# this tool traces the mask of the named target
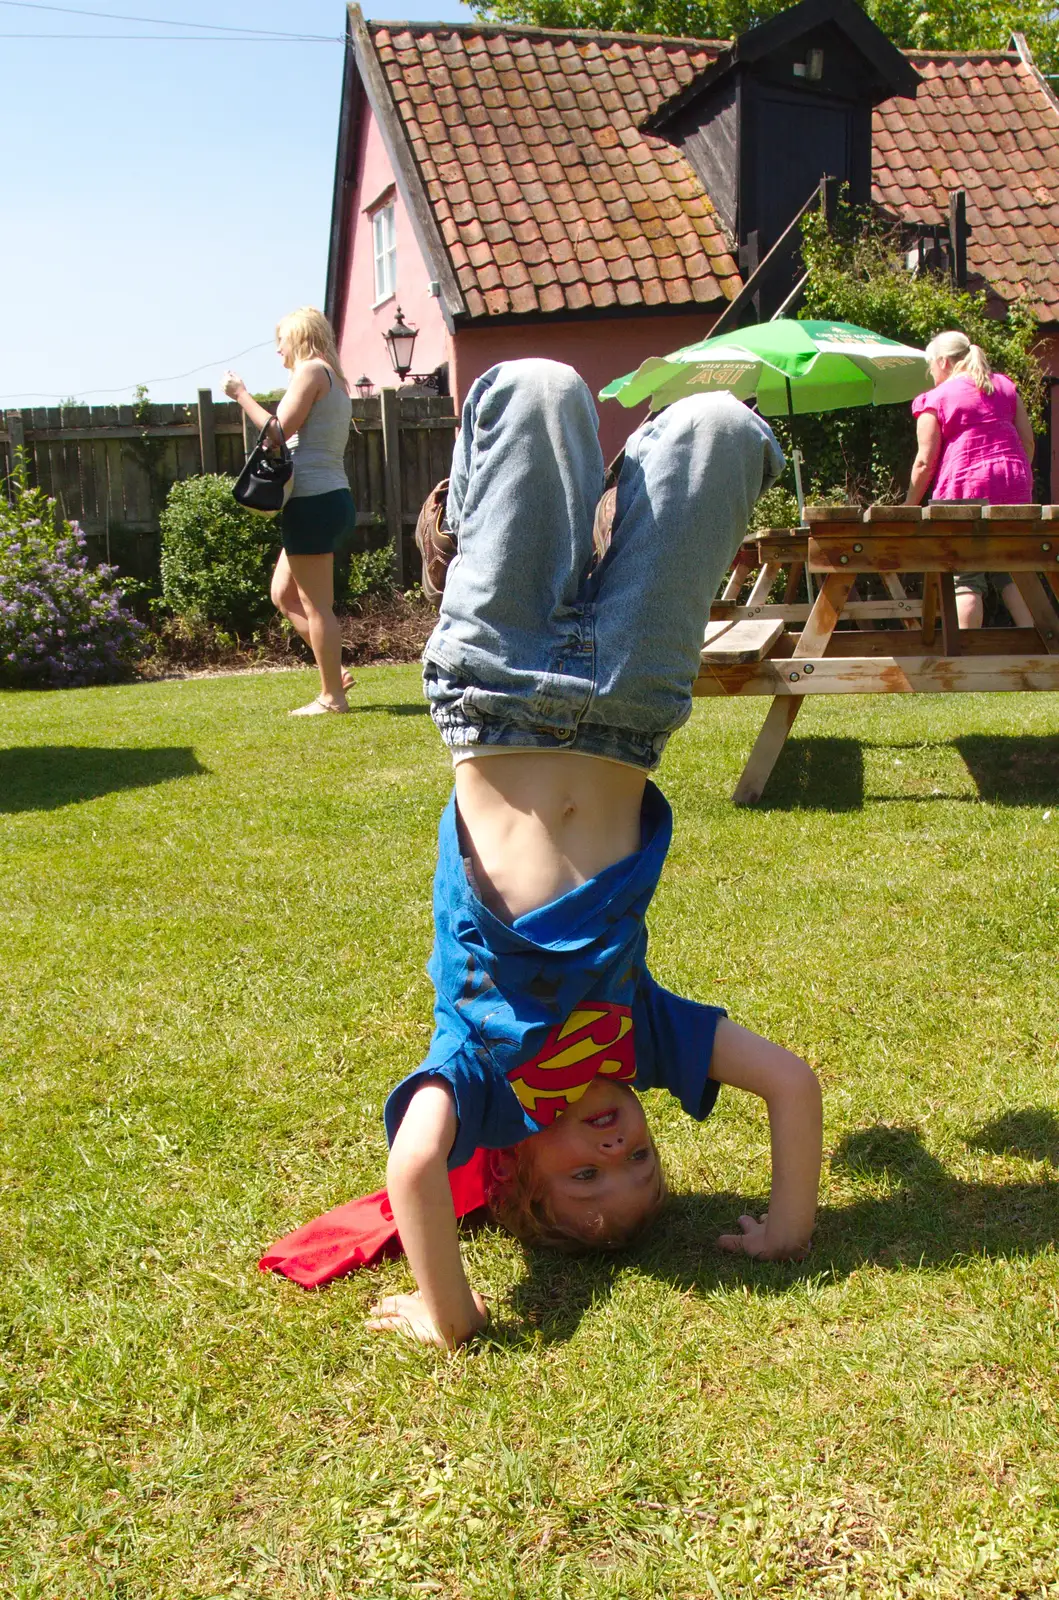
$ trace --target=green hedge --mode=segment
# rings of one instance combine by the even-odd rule
[[[178,616],[222,626],[245,638],[257,631],[275,614],[269,596],[270,573],[281,547],[276,519],[262,517],[240,507],[232,497],[232,477],[211,474],[186,479],[172,485],[160,517],[162,594],[165,605]]]
[[[280,551],[279,521],[244,510],[232,499],[232,477],[207,475],[185,479],[172,486],[160,518],[162,599],[166,609],[194,626],[208,624],[245,639],[260,630],[276,615],[269,596],[271,571]],[[387,595],[393,592],[391,547],[351,551],[352,534],[335,551],[335,598],[338,605],[351,605],[365,595]]]

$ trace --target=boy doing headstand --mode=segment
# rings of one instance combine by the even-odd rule
[[[442,818],[434,900],[435,1031],[425,1062],[392,1092],[386,1107],[389,1201],[418,1289],[379,1302],[368,1325],[452,1348],[483,1326],[488,1313],[464,1274],[447,1174],[483,1147],[491,1153],[492,1212],[525,1241],[612,1247],[632,1239],[659,1210],[666,1194],[661,1167],[636,1090],[665,1086],[697,1120],[707,1117],[723,1083],[761,1095],[770,1119],[773,1174],[769,1212],[719,1240],[721,1248],[771,1260],[802,1256],[811,1241],[822,1153],[818,1081],[804,1061],[729,1021],[722,1009],[681,999],[658,986],[647,971],[645,915],[668,849],[673,819],[666,800],[649,779],[671,733],[688,718],[709,603],[745,532],[754,501],[782,469],[783,458],[768,425],[728,395],[679,400],[632,434],[619,476],[612,537],[601,559],[593,544],[593,518],[605,483],[594,404],[578,374],[551,361],[525,360],[496,366],[476,382],[466,400],[452,470],[446,518],[459,546],[445,577],[439,620],[424,653],[425,685],[433,717],[455,761],[455,791]]]

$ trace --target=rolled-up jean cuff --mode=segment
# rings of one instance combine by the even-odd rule
[[[646,735],[638,731],[582,721],[573,729],[529,728],[491,719],[471,721],[457,706],[431,707],[431,715],[446,746],[454,752],[469,750],[550,751],[573,752],[615,761],[650,773],[658,768],[669,733]]]
[[[481,676],[466,669],[455,672],[436,658],[430,645],[424,653],[424,688],[432,719],[446,746],[454,751],[477,749],[553,750],[593,755],[651,772],[657,768],[670,735],[687,720],[691,712],[691,695],[669,694],[661,727],[652,717],[636,726],[626,725],[633,719],[612,715],[617,707],[601,705],[594,693],[591,676],[584,676],[585,661],[578,661],[581,672],[518,672],[497,661],[491,674],[484,671],[485,660],[475,661]]]
[[[570,752],[613,761],[650,773],[657,769],[669,735],[663,734],[646,739],[641,735],[604,725],[579,727],[570,737],[542,730],[537,732],[502,724],[469,728],[438,728],[444,743],[453,751],[467,750],[548,751]],[[460,737],[468,732],[474,737]]]

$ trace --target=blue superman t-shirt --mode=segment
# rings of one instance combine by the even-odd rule
[[[434,891],[435,944],[428,968],[436,988],[435,1030],[425,1062],[391,1093],[385,1108],[386,1133],[391,1144],[414,1090],[427,1078],[442,1077],[454,1091],[459,1127],[448,1166],[461,1166],[477,1148],[506,1148],[539,1131],[577,1101],[597,1075],[610,1076],[637,1088],[668,1088],[691,1116],[702,1120],[713,1109],[719,1086],[707,1077],[717,1022],[726,1012],[678,997],[659,986],[646,970],[646,915],[671,839],[672,814],[664,795],[648,781],[641,814],[641,849],[550,904],[505,925],[484,906],[470,883],[459,845],[454,793],[441,819]]]

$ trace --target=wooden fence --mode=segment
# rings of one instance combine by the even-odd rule
[[[125,574],[150,581],[159,577],[159,516],[172,483],[203,472],[238,473],[255,432],[235,402],[214,403],[209,390],[200,390],[196,404],[44,408],[0,411],[0,469],[6,484],[18,448],[24,451],[31,481],[56,499],[64,515],[83,527],[93,559],[112,562]],[[448,473],[456,421],[452,399],[385,391],[367,401],[355,395],[346,465],[357,507],[357,527],[349,548],[357,551],[393,543],[396,581],[404,588],[418,579],[419,566],[412,536],[419,507],[432,485]]]

